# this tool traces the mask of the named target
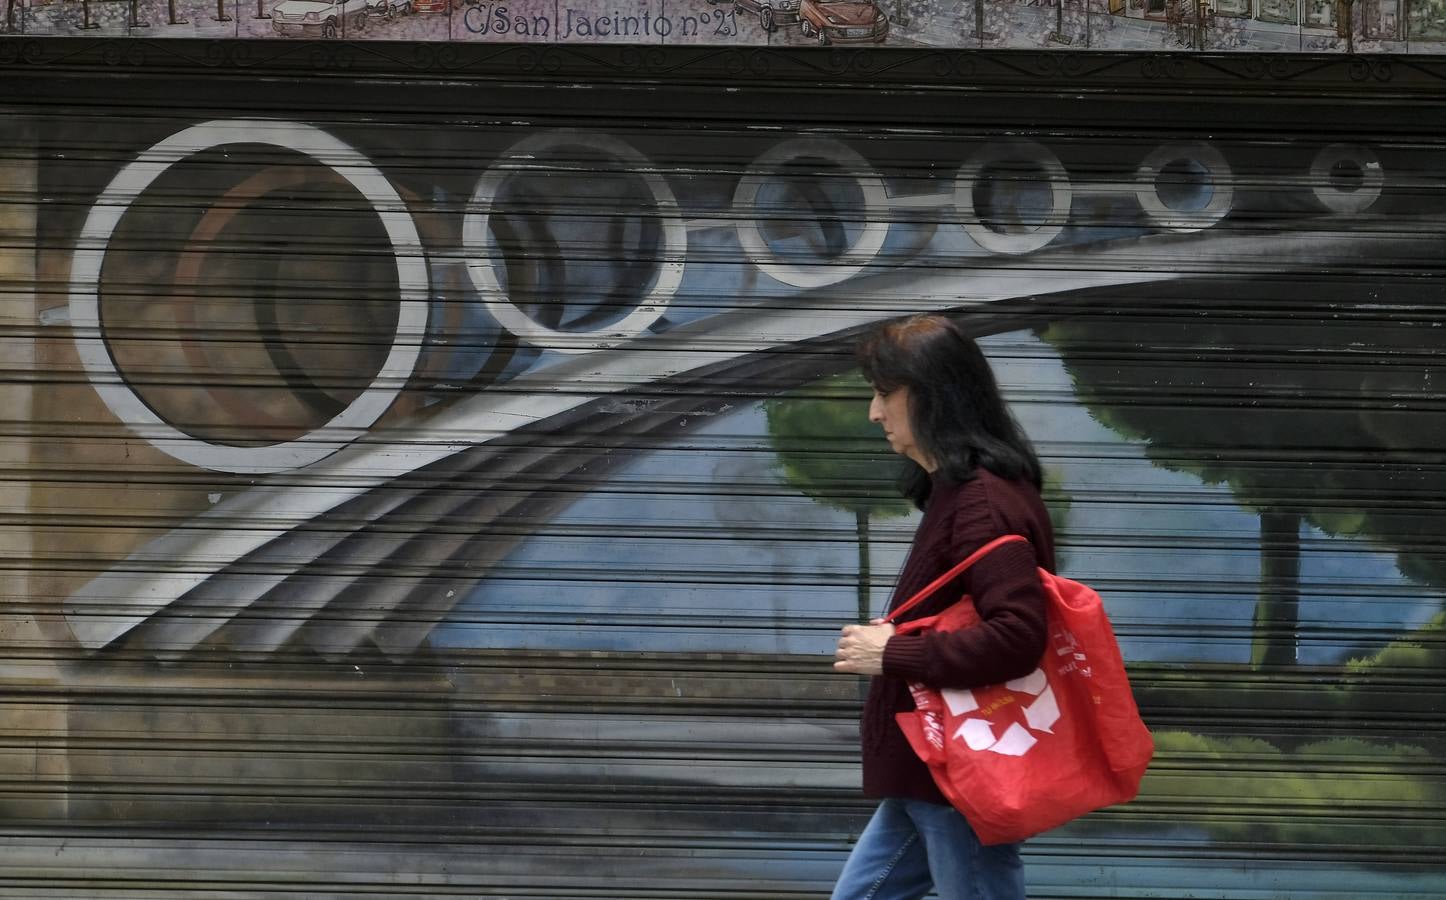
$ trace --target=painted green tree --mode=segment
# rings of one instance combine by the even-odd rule
[[[858,557],[857,597],[859,622],[870,619],[870,527],[874,519],[906,516],[912,507],[899,493],[896,481],[900,459],[893,453],[878,426],[867,420],[871,389],[859,373],[851,372],[815,381],[764,403],[769,435],[787,483],[819,503],[854,515]]]
[[[1297,654],[1301,524],[1308,523],[1326,534],[1356,538],[1394,550],[1402,573],[1435,587],[1446,585],[1446,555],[1440,551],[1439,509],[1446,496],[1446,469],[1439,462],[1446,426],[1441,384],[1446,383],[1446,362],[1438,351],[1439,335],[1422,323],[1360,308],[1333,317],[1271,301],[1242,294],[1224,303],[1189,298],[1197,313],[1188,318],[1139,311],[1081,318],[1049,325],[1040,335],[1060,351],[1080,399],[1098,421],[1122,435],[1145,442],[1147,456],[1158,466],[1195,475],[1207,483],[1228,485],[1240,504],[1260,515],[1261,578],[1255,616],[1252,663],[1264,667],[1295,664]]]

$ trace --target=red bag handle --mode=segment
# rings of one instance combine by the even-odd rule
[[[918,605],[939,589],[998,547],[1006,543],[1017,542],[1028,542],[1027,538],[1021,535],[1005,535],[990,541],[930,583],[882,619],[887,623]]]

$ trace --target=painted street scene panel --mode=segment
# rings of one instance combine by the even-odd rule
[[[0,33],[52,36],[305,38],[346,40],[519,42],[526,43],[823,47],[918,46],[965,49],[1118,50],[1162,52],[1221,51],[1301,53],[1439,53],[1446,49],[1446,8],[1439,0],[1223,0],[1214,4],[1196,0],[736,0],[732,2],[640,0],[631,4],[552,0],[256,0],[254,8],[241,0],[7,0]]]

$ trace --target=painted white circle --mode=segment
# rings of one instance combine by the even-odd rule
[[[566,353],[582,353],[609,348],[638,336],[663,316],[683,277],[688,233],[673,193],[654,165],[633,147],[615,137],[572,129],[557,129],[530,136],[510,147],[479,179],[463,221],[463,238],[469,276],[490,314],[513,335],[539,346]],[[642,302],[622,319],[589,331],[563,331],[540,324],[508,299],[492,265],[488,248],[489,222],[493,202],[505,181],[521,171],[549,172],[553,167],[538,159],[539,153],[561,147],[578,147],[599,151],[627,164],[629,174],[643,180],[657,208],[663,236],[656,278]]]
[[[1046,246],[1057,237],[1067,223],[1072,208],[1073,190],[1067,172],[1057,156],[1047,148],[1035,142],[1021,140],[986,145],[972,154],[961,167],[956,177],[954,191],[955,206],[965,230],[980,247],[990,252],[1016,254],[1030,252]],[[1050,207],[1037,224],[1025,230],[1011,233],[1000,232],[983,221],[975,206],[974,191],[987,168],[998,163],[1026,164],[1042,173],[1050,188]]]
[[[889,221],[870,217],[884,214],[891,205],[883,180],[860,154],[838,141],[830,139],[801,138],[785,141],[770,148],[756,159],[740,179],[733,198],[733,207],[738,216],[737,233],[745,255],[758,268],[782,283],[801,288],[818,288],[838,283],[856,275],[875,258],[883,245],[889,229]],[[765,238],[757,217],[756,202],[763,186],[777,181],[786,162],[803,158],[818,158],[837,165],[850,175],[862,194],[864,212],[861,233],[840,259],[810,264],[783,262]]]
[[[1234,189],[1231,170],[1223,155],[1213,147],[1204,143],[1173,143],[1159,147],[1147,156],[1136,171],[1136,197],[1142,209],[1157,227],[1182,232],[1196,231],[1211,227],[1229,213],[1233,203]],[[1211,191],[1210,198],[1201,209],[1195,210],[1172,207],[1161,197],[1159,179],[1164,170],[1177,163],[1193,164],[1204,171]]]
[[[1367,146],[1337,143],[1324,147],[1315,157],[1310,168],[1310,180],[1313,192],[1317,198],[1327,209],[1341,213],[1360,213],[1371,207],[1381,195],[1385,181],[1384,171],[1377,155]],[[1360,185],[1353,189],[1345,189],[1333,183],[1334,169],[1341,164],[1352,165],[1360,170]]]
[[[419,236],[406,206],[383,174],[360,152],[318,128],[296,122],[257,120],[214,120],[184,130],[150,147],[118,173],[93,204],[79,236],[71,267],[69,311],[77,352],[103,402],[133,431],[172,457],[211,470],[249,474],[282,471],[308,465],[328,456],[356,438],[389,408],[414,368],[427,318],[428,273]],[[391,243],[398,274],[400,309],[392,348],[370,385],[336,416],[315,431],[294,440],[266,446],[241,447],[209,443],[182,432],[160,417],[129,387],[117,367],[104,338],[98,291],[106,250],[116,227],[132,203],[170,167],[197,153],[219,146],[242,143],[270,145],[301,153],[334,170],[368,200],[380,218]]]

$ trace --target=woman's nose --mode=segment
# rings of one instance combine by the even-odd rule
[[[876,423],[881,423],[883,419],[883,415],[882,404],[879,397],[876,394],[871,400],[869,407],[868,417],[869,421]]]

